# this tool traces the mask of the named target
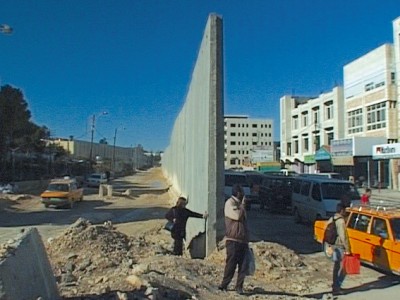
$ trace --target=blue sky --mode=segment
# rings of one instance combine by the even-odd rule
[[[253,118],[269,118],[275,121],[274,139],[279,141],[279,98],[286,94],[317,96],[320,92],[331,90],[335,84],[342,84],[344,65],[385,43],[392,43],[392,21],[400,15],[400,0],[337,0],[333,1],[315,0],[208,0],[0,0],[0,23],[10,24],[14,29],[13,35],[0,35],[0,85],[9,84],[23,91],[35,124],[47,126],[55,137],[67,137],[72,134],[76,139],[90,140],[91,115],[107,111],[108,115],[96,119],[95,142],[105,137],[112,145],[116,127],[118,131],[116,144],[121,147],[142,144],[146,150],[164,150],[168,144],[173,124],[184,102],[208,15],[213,12],[221,15],[224,23],[225,97],[225,114],[247,115]]]

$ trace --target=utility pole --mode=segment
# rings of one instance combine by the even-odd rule
[[[95,115],[94,113],[92,117],[91,132],[91,141],[90,146],[89,161],[91,164],[92,160],[93,144],[94,135],[95,123]]]

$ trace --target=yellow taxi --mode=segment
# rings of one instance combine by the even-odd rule
[[[362,261],[372,265],[382,270],[391,272],[400,275],[400,208],[396,207],[372,206],[353,206],[346,209],[348,214],[346,221],[347,232],[349,237],[352,253],[359,254]],[[314,236],[315,240],[323,245],[323,250],[328,257],[332,254],[331,248],[327,243],[323,241],[324,232],[328,221],[317,220],[314,224]]]
[[[83,200],[83,189],[77,187],[77,182],[73,179],[54,179],[50,181],[50,182],[46,190],[40,195],[43,203],[45,207],[50,207],[48,206],[53,205],[57,207],[64,206],[71,208],[73,207],[74,202]]]

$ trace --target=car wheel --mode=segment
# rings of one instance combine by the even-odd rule
[[[295,208],[294,211],[294,219],[296,223],[301,223],[302,221],[302,219],[299,213],[297,208]]]
[[[332,258],[333,254],[333,250],[332,246],[327,243],[328,242],[323,242],[322,247],[323,247],[323,251],[326,257],[330,259]]]

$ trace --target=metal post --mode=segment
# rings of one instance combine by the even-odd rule
[[[92,159],[93,145],[94,134],[95,124],[95,115],[94,113],[92,117],[91,134],[91,141],[90,146],[89,161],[91,164]]]
[[[112,165],[112,170],[115,171],[115,152],[116,142],[117,128],[115,128],[114,140],[113,147]]]

